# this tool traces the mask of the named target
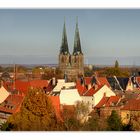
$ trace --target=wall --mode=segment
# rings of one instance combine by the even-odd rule
[[[99,103],[102,98],[103,98],[103,97],[105,93],[106,97],[115,96],[117,95],[110,89],[105,85],[93,95],[94,97],[94,106],[95,106]]]
[[[67,105],[73,105],[78,101],[82,101],[82,99],[79,94],[77,90],[78,89],[64,89],[66,90],[61,90],[60,95],[60,104]]]

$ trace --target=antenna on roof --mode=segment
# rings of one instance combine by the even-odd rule
[[[16,64],[14,64],[13,68],[14,66],[14,71],[13,72],[14,76],[13,81],[14,79],[13,84],[13,88],[15,91],[16,85],[15,87],[16,77]]]

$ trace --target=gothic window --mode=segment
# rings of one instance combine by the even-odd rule
[[[64,57],[62,56],[61,62],[64,63]]]
[[[76,55],[74,58],[74,63],[78,62],[77,61]]]

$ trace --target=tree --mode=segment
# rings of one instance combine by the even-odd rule
[[[16,69],[18,73],[26,73],[27,72],[27,68],[23,66],[19,65],[18,65]]]
[[[44,73],[41,78],[41,79],[46,80],[48,80],[54,77],[57,79],[62,79],[63,78],[62,74],[63,75],[61,70],[60,70],[57,68],[53,69],[55,68],[49,68],[45,69]]]
[[[25,98],[21,107],[21,108],[20,112],[13,115],[8,119],[8,123],[10,123],[14,126],[12,130],[27,131],[40,131],[51,130],[55,130],[57,127],[57,120],[55,112],[53,107],[52,106],[51,102],[48,97],[44,92],[39,89],[33,89],[29,91],[29,92]]]
[[[87,103],[78,101],[75,106],[75,112],[77,119],[81,121],[83,123],[85,120],[86,122],[86,119],[89,113],[89,104]]]
[[[117,60],[115,62],[115,68],[118,69],[119,68],[119,64]]]
[[[105,68],[104,70],[98,72],[99,75],[102,76],[110,77],[116,75],[114,76],[123,77],[129,77],[130,76],[130,72],[126,69],[122,69],[113,67],[109,68]]]
[[[84,75],[87,77],[89,77],[93,75],[93,70],[92,70],[87,67],[85,67],[84,70]]]
[[[4,123],[3,123],[0,129],[2,131],[9,131],[14,128],[14,125],[10,123],[6,122]]]
[[[136,131],[140,131],[140,113],[138,112],[133,112],[135,113],[131,113],[130,123],[131,127],[131,129]]]
[[[0,72],[3,72],[3,68],[4,67],[0,66]]]
[[[115,110],[112,110],[112,112],[108,119],[107,118],[108,126],[108,130],[111,131],[121,131],[122,130],[122,126],[121,119],[120,118]]]
[[[88,121],[83,124],[82,129],[84,131],[105,131],[107,127],[107,122],[105,118],[98,116],[100,115],[96,112],[92,112],[90,115],[90,116],[88,120]]]
[[[62,124],[64,132],[65,131],[78,131],[80,127],[80,123],[76,116],[75,109],[75,107],[73,106],[63,106],[62,113],[62,115],[61,115],[63,119],[63,124]]]
[[[62,112],[63,122],[63,129],[67,131],[77,131],[81,130],[82,126],[84,123],[86,118],[87,118],[89,111],[89,105],[86,103],[78,101],[75,106],[65,106],[64,104]]]

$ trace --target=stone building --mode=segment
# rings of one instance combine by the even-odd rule
[[[76,25],[75,33],[74,44],[73,52],[74,53],[70,54],[68,44],[66,30],[65,22],[64,22],[62,38],[62,43],[60,48],[59,59],[59,68],[62,72],[64,76],[66,76],[69,81],[74,80],[76,80],[79,75],[84,75],[84,57],[82,52],[80,40],[80,36],[78,26],[78,22],[77,20]]]

